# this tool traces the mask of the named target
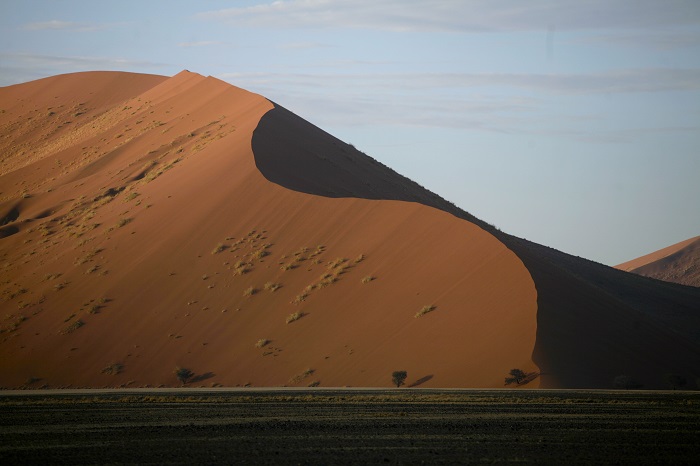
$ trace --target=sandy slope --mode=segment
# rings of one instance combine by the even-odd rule
[[[532,360],[536,332],[537,290],[523,262],[498,239],[473,224],[436,209],[412,202],[318,195],[290,190],[265,178],[258,169],[251,145],[254,129],[274,107],[268,100],[216,80],[185,71],[171,78],[113,73],[84,73],[58,77],[0,89],[3,158],[0,162],[1,283],[0,386],[112,386],[178,385],[172,371],[177,364],[196,373],[194,385],[255,385],[388,386],[392,370],[408,370],[408,384],[448,387],[500,387],[509,368],[538,371]],[[284,138],[271,137],[264,153],[269,164],[287,167],[304,147],[289,152]],[[292,132],[297,141],[314,140],[313,133]],[[432,312],[414,317],[425,306],[436,306]],[[276,291],[265,290],[266,282],[281,285]],[[292,313],[302,314],[297,321],[285,323]],[[269,340],[263,347],[255,347],[259,339]],[[330,164],[339,154],[328,153]]]
[[[657,279],[691,286],[700,287],[700,236],[697,236],[616,266],[618,269]]]

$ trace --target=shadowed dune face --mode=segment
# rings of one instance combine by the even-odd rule
[[[616,266],[617,269],[628,271],[640,275],[665,281],[696,287],[700,287],[700,237],[694,237],[638,258]]]
[[[700,294],[697,290],[669,285],[618,272],[613,269],[508,235],[499,231],[329,135],[281,107],[276,106],[261,119],[253,135],[253,147],[257,166],[266,178],[293,190],[329,197],[358,197],[372,199],[397,199],[422,203],[445,211],[475,224],[492,233],[521,259],[534,280],[537,290],[537,334],[533,358],[541,371],[541,387],[611,388],[615,376],[627,374],[649,388],[666,388],[665,374],[682,374],[692,383],[700,374]],[[280,147],[289,153],[287,157],[280,157]]]
[[[471,223],[418,203],[346,197],[352,178],[338,177],[336,196],[308,194],[283,187],[294,180],[293,160],[315,177],[329,174],[304,161],[306,146],[288,145],[288,138],[314,142],[319,134],[282,124],[285,135],[272,135],[262,154],[282,178],[270,183],[256,167],[260,154],[251,144],[253,132],[275,110],[268,100],[216,80],[185,71],[171,78],[110,73],[69,75],[1,89],[3,134],[18,135],[3,142],[12,152],[1,164],[0,189],[3,236],[0,240],[1,280],[0,386],[179,386],[173,371],[177,365],[193,371],[192,385],[390,386],[392,371],[407,370],[407,385],[426,387],[500,387],[510,368],[538,372],[532,358],[536,332],[537,293],[521,260],[493,236]],[[386,184],[370,170],[365,178],[380,199],[409,180]],[[50,100],[61,111],[59,129],[48,109]],[[329,162],[352,163],[329,153]]]

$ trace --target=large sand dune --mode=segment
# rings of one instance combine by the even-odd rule
[[[254,385],[389,386],[393,370],[407,370],[409,385],[456,387],[499,387],[511,367],[537,373],[532,357],[536,332],[536,290],[523,262],[499,240],[475,225],[433,208],[410,202],[325,197],[293,191],[265,179],[256,166],[251,147],[252,134],[262,116],[274,108],[268,100],[214,79],[184,72],[172,78],[95,73],[60,76],[0,90],[5,152],[0,183],[4,221],[2,288],[3,331],[1,338],[0,383],[4,386],[111,386],[178,385],[172,370],[179,365],[195,372],[194,385]],[[281,146],[274,164],[295,164]],[[313,135],[294,133],[301,142]],[[416,318],[426,305],[434,310]],[[295,312],[300,319],[286,323]]]
[[[616,268],[637,274],[670,282],[691,286],[700,287],[700,235],[624,263],[617,265]]]
[[[171,78],[120,73],[77,73],[0,89],[0,220],[1,285],[0,386],[82,387],[179,385],[172,371],[180,365],[196,373],[189,385],[320,386],[389,386],[394,370],[407,370],[407,384],[423,387],[501,387],[510,368],[541,374],[526,387],[610,387],[615,376],[629,374],[649,388],[665,386],[664,373],[680,373],[694,385],[700,363],[700,290],[638,277],[503,234],[268,100],[212,78],[184,71]]]

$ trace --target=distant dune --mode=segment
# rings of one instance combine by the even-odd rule
[[[112,72],[76,73],[0,88],[0,251],[3,267],[0,273],[0,387],[177,387],[176,366],[192,370],[188,386],[390,386],[392,371],[406,370],[408,387],[502,387],[509,370],[517,367],[529,374],[525,387],[611,388],[615,376],[626,374],[648,388],[666,388],[665,374],[680,374],[694,387],[700,374],[700,289],[653,281],[561,253],[502,233],[267,99],[212,78],[184,71],[172,78]]]
[[[616,268],[655,279],[692,286],[700,287],[700,235],[624,263],[617,265]]]

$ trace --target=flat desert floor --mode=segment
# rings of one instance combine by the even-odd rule
[[[687,392],[511,390],[356,390],[183,390],[0,392],[0,463],[5,464],[118,464],[129,463],[152,464],[434,464],[519,462],[545,464],[688,464],[695,461],[700,450],[700,392]]]

